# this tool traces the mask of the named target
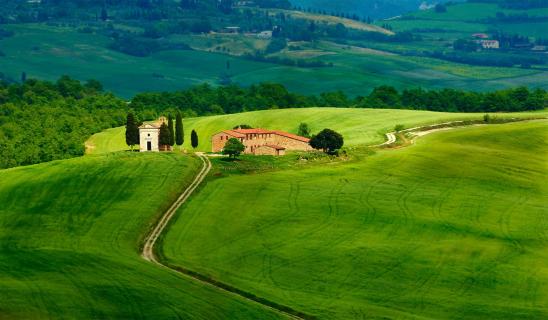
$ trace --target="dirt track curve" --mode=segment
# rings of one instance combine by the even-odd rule
[[[154,247],[158,239],[165,229],[177,211],[185,202],[195,190],[200,185],[211,169],[212,165],[207,156],[202,153],[195,153],[203,161],[203,167],[192,182],[164,214],[153,230],[147,237],[141,253],[142,257],[146,260],[184,276],[191,278],[207,286],[213,287],[226,293],[234,295],[251,302],[258,304],[267,309],[272,310],[290,318],[303,320],[308,319],[315,319],[316,317],[296,310],[292,308],[253,294],[219,281],[213,279],[185,268],[170,266],[158,259],[154,253]],[[435,125],[412,128],[400,131],[406,133],[411,133],[417,137],[423,136],[437,131],[455,128],[455,125],[464,124],[464,121],[455,121]],[[370,147],[388,146],[396,142],[396,132],[390,132],[385,134],[387,141],[381,144]]]
[[[169,222],[176,212],[200,184],[207,175],[211,168],[211,164],[208,158],[201,153],[197,153],[203,163],[203,166],[201,170],[190,185],[185,190],[164,214],[153,230],[148,236],[145,241],[142,252],[142,257],[146,260],[161,265],[163,265],[157,258],[154,253],[154,246]]]
[[[200,185],[211,169],[211,163],[206,155],[202,153],[195,153],[202,160],[203,164],[202,168],[193,181],[164,214],[151,233],[146,238],[141,254],[144,259],[157,265],[175,272],[179,274],[190,278],[203,284],[217,289],[229,294],[235,295],[248,301],[259,304],[263,307],[274,311],[293,319],[315,319],[315,317],[295,310],[289,307],[275,303],[264,298],[259,297],[236,288],[183,268],[174,268],[162,262],[154,253],[154,247],[158,239],[165,229],[177,211],[186,201],[199,185]]]

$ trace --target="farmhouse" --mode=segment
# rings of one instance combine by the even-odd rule
[[[154,123],[146,123],[139,127],[140,147],[140,152],[152,152],[167,151],[171,148],[168,146],[162,146],[159,144],[160,128],[162,124],[167,123],[166,117],[162,117]]]
[[[255,129],[235,129],[233,130],[226,130],[218,133],[212,136],[212,152],[221,152],[229,139],[234,138],[239,139],[245,146],[244,154],[265,155],[284,155],[286,150],[307,151],[313,150],[309,143],[310,139],[293,134],[277,130]]]
[[[257,34],[257,38],[262,39],[272,39],[273,33],[273,31],[263,31]]]
[[[497,40],[480,40],[480,45],[481,43],[482,48],[487,49],[499,49],[500,47],[499,41]]]

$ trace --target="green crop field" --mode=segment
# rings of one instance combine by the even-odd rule
[[[0,319],[7,319],[255,319],[278,318],[272,312],[188,279],[140,259],[138,247],[143,236],[159,215],[194,176],[201,162],[195,158],[178,156],[173,154],[133,154],[128,152],[98,156],[92,156],[0,171]]]
[[[200,192],[182,207],[176,220],[163,241],[163,254],[171,264],[182,266],[325,319],[548,319],[548,186],[548,143],[547,120],[529,122],[457,129],[420,138],[415,145],[403,149],[379,151],[372,155],[363,155],[354,160],[252,174],[238,174],[217,160],[219,174],[212,178]],[[258,161],[246,156],[241,163]]]
[[[343,134],[346,146],[369,145],[383,142],[385,133],[392,131],[397,124],[402,124],[408,128],[416,126],[458,120],[481,119],[484,114],[462,113],[449,113],[411,110],[324,108],[304,108],[302,109],[287,109],[259,111],[215,116],[184,119],[185,141],[183,148],[191,150],[190,141],[190,131],[196,130],[200,141],[197,151],[211,151],[211,136],[216,133],[243,124],[269,129],[282,130],[293,133],[298,133],[298,127],[301,122],[307,123],[314,134],[325,128],[330,128]],[[104,131],[91,137],[86,144],[88,148],[87,153],[105,153],[124,150],[128,148],[125,144],[124,126]],[[548,117],[548,111],[541,111],[532,113],[519,113],[497,114],[498,117]]]
[[[96,79],[102,82],[107,90],[128,98],[141,91],[167,91],[180,89],[205,82],[218,84],[221,76],[226,72],[226,61],[230,60],[230,74],[234,82],[245,86],[266,81],[283,83],[291,90],[307,94],[316,94],[328,91],[341,90],[352,96],[368,94],[373,87],[386,84],[401,88],[421,86],[427,88],[455,87],[476,90],[487,90],[519,85],[547,87],[546,81],[538,81],[535,75],[545,78],[546,72],[535,70],[523,70],[516,68],[478,68],[426,58],[412,58],[396,55],[385,55],[364,51],[343,50],[334,45],[321,44],[319,49],[329,54],[314,58],[334,65],[333,67],[313,68],[301,68],[247,60],[240,57],[205,51],[175,50],[157,52],[147,57],[133,57],[106,48],[110,40],[101,35],[78,33],[73,28],[48,26],[36,24],[8,25],[2,27],[15,31],[15,36],[0,40],[0,49],[5,56],[0,55],[0,72],[14,79],[18,79],[23,71],[29,76],[41,79],[54,80],[65,73],[81,80]],[[173,41],[183,41],[194,47],[206,50],[210,42],[214,47],[217,40],[199,36],[189,37],[173,37]],[[235,52],[252,47],[255,40],[239,38],[222,44]],[[431,67],[444,64],[444,69]],[[463,69],[472,70],[471,72],[459,72]],[[299,52],[290,52],[293,56]]]

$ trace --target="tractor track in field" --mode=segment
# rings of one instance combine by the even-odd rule
[[[211,287],[253,303],[261,305],[262,307],[276,312],[290,318],[303,320],[308,319],[314,319],[317,317],[295,310],[288,306],[277,303],[237,288],[225,283],[220,282],[207,276],[182,267],[175,267],[161,261],[154,252],[154,248],[158,240],[179,208],[183,205],[203,181],[210,171],[212,166],[207,156],[202,153],[196,153],[203,163],[202,168],[192,182],[162,216],[156,225],[148,235],[145,240],[141,254],[142,258],[163,268],[165,268],[205,285]]]
[[[303,320],[310,319],[316,319],[316,317],[275,302],[211,278],[210,277],[180,266],[174,266],[163,262],[158,258],[154,252],[154,248],[158,240],[179,208],[183,205],[203,181],[210,171],[212,166],[207,156],[202,153],[196,153],[203,163],[202,168],[191,183],[163,215],[155,226],[145,239],[141,255],[144,259],[161,267],[199,282],[204,285],[211,287],[256,304],[290,318]],[[472,125],[483,125],[478,123],[472,124],[463,121],[453,121],[439,124],[412,128],[400,131],[402,133],[409,133],[413,135],[411,143],[417,138],[434,132]],[[388,132],[384,143],[369,147],[391,147],[397,143],[397,139],[396,132]],[[330,218],[333,214],[338,215],[338,207],[332,207],[333,189],[329,197],[329,204]],[[272,282],[275,282],[272,276],[272,257],[270,256],[268,261],[270,272],[269,277]],[[408,210],[406,200],[407,199],[403,199],[403,209]],[[427,279],[423,284],[423,286],[431,280]],[[296,200],[294,206],[298,208]],[[320,231],[325,226],[320,226]],[[367,196],[366,202],[370,201]],[[297,193],[300,191],[297,186]],[[340,188],[336,193],[340,193]],[[313,233],[319,231],[315,229]],[[391,272],[390,268],[387,272]],[[338,194],[334,196],[337,198]]]

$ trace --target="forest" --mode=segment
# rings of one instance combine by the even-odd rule
[[[84,142],[93,134],[107,128],[119,126],[124,123],[128,108],[126,102],[108,93],[104,93],[100,84],[95,81],[89,81],[83,84],[68,77],[62,77],[55,83],[30,79],[21,84],[8,84],[0,82],[0,168],[6,168],[74,157],[83,155],[85,151]]]

